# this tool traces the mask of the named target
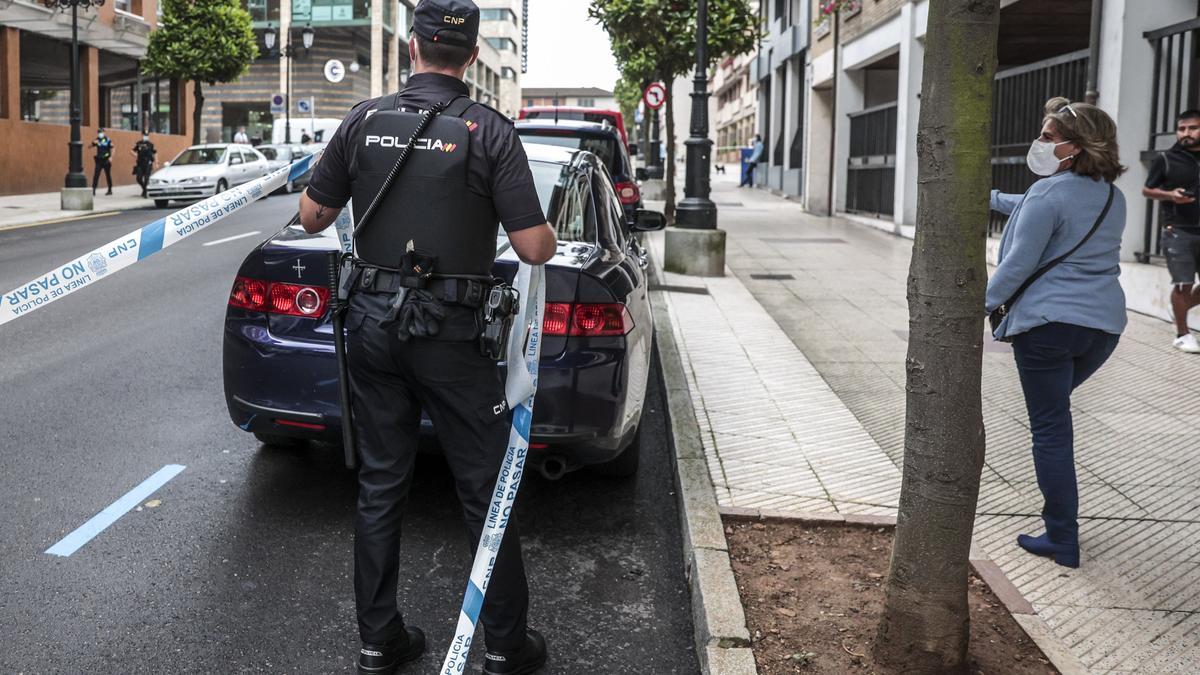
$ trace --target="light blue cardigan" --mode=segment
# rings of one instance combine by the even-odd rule
[[[989,313],[1008,299],[1027,278],[1047,263],[1068,251],[1086,236],[1102,210],[1107,199],[1109,183],[1065,171],[1037,181],[1024,195],[1005,194],[993,189],[991,196],[991,209],[1010,215],[1001,240],[998,265],[987,286],[986,308]],[[1058,322],[1094,328],[1119,335],[1126,326],[1125,296],[1119,282],[1119,260],[1121,239],[1126,220],[1126,202],[1118,188],[1108,214],[1095,234],[1078,250],[1030,286],[1015,304],[997,332],[995,337],[1010,337],[1047,323]]]

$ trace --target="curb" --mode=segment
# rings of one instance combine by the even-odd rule
[[[117,209],[93,211],[75,215],[49,219],[7,224],[0,224],[0,232],[23,229],[39,226],[65,223],[124,213],[137,210],[148,209],[152,207],[140,207],[133,209]]]
[[[750,637],[740,596],[733,573],[722,523],[709,473],[682,361],[679,354],[662,291],[652,291],[650,295],[655,314],[655,334],[664,394],[667,399],[668,429],[672,443],[685,566],[691,598],[697,655],[703,675],[754,675],[758,673],[750,645]],[[648,274],[657,281],[656,270],[651,265]]]
[[[1004,606],[1031,641],[1035,643],[1052,666],[1064,675],[1088,675],[1088,669],[1041,617],[1037,615],[1035,609],[993,560],[989,558],[977,542],[972,541],[969,562],[974,571]],[[785,511],[732,507],[721,507],[719,511],[720,515],[743,520],[785,520],[817,525],[824,524],[844,524],[895,528],[897,518],[889,516],[849,515],[794,511]]]

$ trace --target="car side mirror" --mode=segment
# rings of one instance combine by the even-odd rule
[[[635,168],[635,179],[638,181],[645,181],[649,179],[648,171],[644,168]]]
[[[661,212],[643,209],[637,209],[634,220],[631,224],[631,230],[637,232],[649,232],[658,231],[664,229],[666,225],[666,220],[665,215]]]

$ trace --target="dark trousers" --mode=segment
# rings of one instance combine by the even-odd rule
[[[142,196],[145,196],[151,172],[148,167],[143,169],[139,166],[139,170],[135,172],[135,178],[142,191]]]
[[[401,633],[404,623],[397,606],[401,517],[412,479],[422,408],[428,413],[456,482],[456,491],[463,508],[470,553],[474,555],[507,444],[510,421],[498,364],[480,355],[476,343],[421,340],[399,341],[394,332],[381,329],[377,320],[385,314],[388,295],[360,293],[353,295],[346,322],[348,359],[361,463],[355,534],[355,588],[361,640],[378,645]],[[508,523],[480,616],[489,650],[515,650],[525,644],[528,591],[516,523],[514,518]]]
[[[93,177],[93,193],[97,189],[101,170],[104,174],[106,179],[108,189],[111,193],[112,188],[111,167],[111,162],[107,160],[96,160]]]
[[[1015,336],[1012,344],[1029,417],[1033,443],[1033,454],[1038,485],[1044,497],[1043,517],[1049,538],[1053,543],[1078,544],[1078,492],[1073,454],[1073,430],[1070,402],[1072,392],[1100,368],[1116,348],[1120,336],[1095,329],[1061,323],[1049,323]]]
[[[743,178],[738,187],[747,186],[753,186],[754,182],[754,176],[756,165],[754,164],[748,164]]]

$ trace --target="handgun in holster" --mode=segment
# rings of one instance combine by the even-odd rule
[[[387,314],[378,323],[385,330],[397,329],[398,336],[403,342],[413,336],[430,337],[437,334],[444,312],[438,302],[425,289],[436,265],[437,257],[409,249],[401,258],[399,269],[401,276],[401,286],[389,302]]]
[[[493,360],[499,361],[504,359],[513,321],[519,310],[519,293],[511,285],[500,283],[491,288],[483,305],[482,310],[484,326],[479,338],[480,351],[482,355]]]

